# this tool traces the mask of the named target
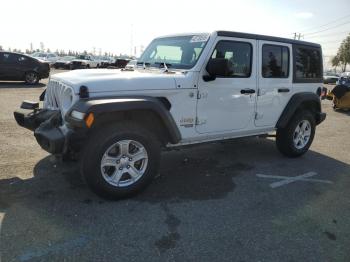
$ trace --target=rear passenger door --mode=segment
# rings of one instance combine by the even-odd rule
[[[17,80],[18,76],[18,71],[16,67],[16,59],[17,55],[10,53],[2,53],[0,59],[0,76],[2,80]]]
[[[262,41],[258,41],[259,52],[258,73],[258,90],[256,114],[255,121],[255,125],[260,127],[263,126],[269,127],[275,126],[281,114],[293,93],[293,86],[292,79],[293,81],[292,66],[292,45],[276,42]]]

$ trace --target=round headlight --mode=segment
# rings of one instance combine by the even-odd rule
[[[63,93],[62,100],[62,105],[61,103],[62,109],[65,112],[69,109],[72,104],[73,100],[73,92],[71,88],[66,88]]]

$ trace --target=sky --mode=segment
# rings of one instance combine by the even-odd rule
[[[130,54],[135,45],[138,51],[141,45],[146,46],[155,37],[168,34],[190,32],[210,32],[216,30],[228,30],[292,38],[295,31],[304,34],[304,40],[320,43],[326,56],[335,55],[339,45],[350,31],[350,0],[336,0],[324,2],[319,0],[290,0],[280,1],[266,0],[262,1],[252,0],[217,0],[213,1],[179,0],[168,1],[162,0],[125,0],[121,1],[115,0],[0,0],[0,45],[4,48],[29,49],[32,42],[34,49],[40,48],[40,42],[43,42],[45,47],[53,51],[57,49],[92,52],[93,50],[118,54]],[[326,26],[322,26],[335,20],[339,20]],[[330,26],[335,28],[327,30]]]

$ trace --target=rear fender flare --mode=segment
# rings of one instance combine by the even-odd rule
[[[319,96],[317,96],[317,94],[310,92],[301,92],[303,93],[298,93],[293,95],[287,104],[280,117],[278,121],[277,120],[276,128],[282,128],[286,127],[290,120],[296,112],[298,110],[304,108],[311,110],[315,117],[316,123],[319,124],[322,120],[321,105]]]

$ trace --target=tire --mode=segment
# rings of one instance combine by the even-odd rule
[[[31,85],[37,84],[39,81],[39,77],[37,73],[32,71],[31,72],[27,72],[25,75],[25,83]]]
[[[134,122],[125,121],[117,124],[101,127],[96,130],[89,139],[87,146],[84,151],[81,161],[81,170],[86,182],[93,192],[102,197],[110,199],[120,199],[132,196],[146,188],[151,182],[158,171],[160,160],[160,142],[154,134],[142,126]],[[140,160],[132,162],[132,157],[139,158],[142,154],[144,158]],[[131,152],[136,148],[140,151]],[[129,142],[129,146],[125,146]],[[125,153],[127,147],[127,155]],[[122,156],[124,153],[126,157]]]
[[[90,65],[88,63],[86,66],[86,69],[90,69]]]
[[[276,136],[276,144],[279,151],[284,155],[288,157],[298,157],[306,153],[311,145],[315,134],[316,125],[315,120],[313,114],[309,111],[303,110],[299,111],[294,115],[285,128],[278,128]]]

